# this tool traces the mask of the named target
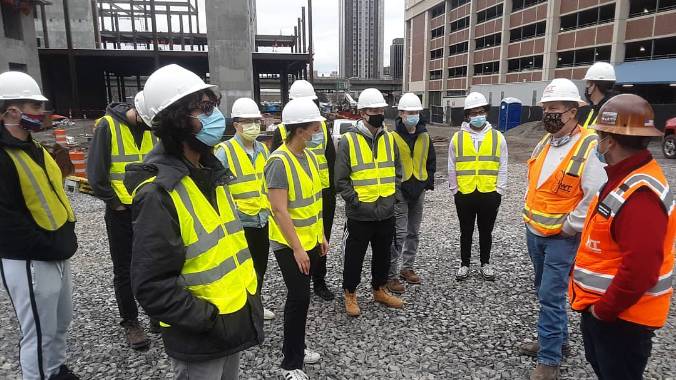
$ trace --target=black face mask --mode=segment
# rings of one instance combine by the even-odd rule
[[[562,119],[563,112],[547,112],[543,114],[543,122],[545,130],[549,133],[554,134],[558,132],[563,128],[565,124]]]
[[[591,96],[593,91],[590,91],[590,87],[586,87],[585,90],[585,94],[584,92],[585,97],[588,102],[588,103],[592,104]]]
[[[380,114],[376,114],[378,115],[369,115],[367,121],[372,127],[376,128],[380,128],[384,125],[383,124],[385,118],[384,115]]]

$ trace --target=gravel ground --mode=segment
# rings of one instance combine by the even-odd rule
[[[307,346],[323,354],[321,363],[305,368],[312,379],[525,379],[536,361],[517,355],[516,348],[521,341],[536,338],[537,301],[532,286],[532,269],[526,251],[524,231],[520,218],[525,179],[525,164],[515,162],[510,166],[508,194],[504,197],[494,234],[493,262],[498,269],[498,279],[495,283],[481,281],[476,270],[479,254],[473,256],[473,272],[471,278],[460,284],[453,279],[459,260],[459,233],[456,212],[445,184],[445,171],[441,165],[436,191],[427,194],[417,269],[423,280],[423,285],[409,286],[404,298],[407,306],[401,311],[389,310],[374,303],[368,288],[370,276],[369,263],[365,265],[362,284],[358,292],[363,315],[356,319],[347,318],[341,298],[327,303],[313,296],[308,319]],[[77,230],[80,248],[73,259],[75,317],[70,329],[68,365],[84,379],[171,379],[171,365],[163,351],[161,340],[154,335],[150,351],[139,353],[126,347],[121,329],[117,325],[117,310],[112,288],[112,269],[103,221],[103,203],[86,195],[74,194],[72,199],[78,219]],[[244,379],[280,378],[282,335],[282,317],[285,289],[278,266],[272,257],[263,291],[266,306],[277,312],[278,318],[265,324],[267,337],[265,343],[243,353],[240,376]],[[19,378],[18,355],[19,329],[4,289],[0,294],[0,379]],[[673,310],[665,327],[657,332],[646,374],[649,379],[673,379],[676,374],[676,318]],[[574,354],[562,363],[562,379],[594,378],[593,371],[585,361],[577,314],[570,312],[571,342]],[[339,200],[329,260],[328,282],[336,292],[340,288],[342,261],[339,244],[344,222],[344,210]],[[660,160],[672,184],[676,175],[674,162]]]

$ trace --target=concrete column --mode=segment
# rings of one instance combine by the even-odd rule
[[[625,54],[625,37],[627,20],[629,15],[630,1],[628,0],[617,0],[615,7],[615,18],[613,28],[613,37],[612,41],[610,63],[614,65],[617,65],[624,62]]]
[[[253,76],[251,26],[251,13],[257,11],[250,8],[251,2],[247,0],[206,0],[205,9],[207,9],[206,15],[210,82],[219,86],[222,97],[220,109],[225,115],[229,116],[232,104],[238,97],[253,97]]]
[[[472,82],[474,74],[474,62],[475,40],[475,30],[477,23],[476,24],[477,3],[474,1],[470,1],[470,22],[469,31],[468,46],[467,75],[467,93],[472,87]]]
[[[501,46],[499,74],[499,83],[502,84],[506,83],[506,74],[508,70],[508,49],[510,33],[510,24],[511,18],[512,0],[504,0],[503,5],[502,27],[501,30]]]
[[[546,20],[547,28],[544,43],[543,66],[543,72],[542,81],[548,81],[554,79],[555,70],[558,62],[557,47],[558,37],[560,26],[560,21],[559,12],[561,0],[553,0],[547,2],[547,16]]]

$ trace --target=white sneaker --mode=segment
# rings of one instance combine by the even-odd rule
[[[480,272],[484,279],[490,281],[494,281],[495,279],[495,272],[493,268],[490,264],[481,265]]]
[[[264,308],[264,320],[271,320],[275,318],[275,313],[270,310],[266,308]]]
[[[285,380],[309,380],[309,378],[303,371],[299,369],[294,369],[296,370],[282,370],[282,374],[283,374]]]
[[[321,355],[317,352],[312,351],[305,348],[304,353],[304,363],[307,364],[315,364],[319,362],[321,358]]]
[[[458,270],[456,274],[456,280],[460,281],[465,279],[468,277],[469,273],[469,267],[467,266],[461,266]]]

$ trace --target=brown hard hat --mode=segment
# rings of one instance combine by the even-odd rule
[[[664,134],[654,126],[654,112],[652,107],[646,100],[639,96],[634,94],[621,94],[610,98],[600,109],[596,122],[591,128],[596,130],[614,134],[634,136],[661,136]]]

